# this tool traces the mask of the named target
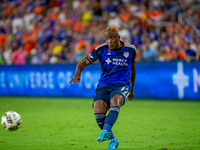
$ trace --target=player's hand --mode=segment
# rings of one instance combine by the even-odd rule
[[[130,91],[128,96],[127,97],[128,100],[130,101],[134,96],[134,91]]]
[[[70,85],[71,83],[74,84],[74,83],[77,84],[78,83],[79,85],[80,81],[80,74],[75,74],[69,82]]]

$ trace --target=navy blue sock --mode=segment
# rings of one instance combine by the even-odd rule
[[[97,123],[101,130],[103,130],[104,122],[106,115],[105,117],[105,113],[95,113],[94,116],[95,114],[95,118]]]
[[[115,106],[111,107],[107,116],[105,119],[104,123],[103,130],[111,131],[112,126],[114,125],[118,117],[119,111],[120,111],[119,107]]]

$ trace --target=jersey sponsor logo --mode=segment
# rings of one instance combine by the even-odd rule
[[[107,58],[105,61],[107,62],[108,65],[110,62],[113,62],[109,59],[111,58]]]
[[[128,63],[126,59],[115,58],[114,57],[112,61],[114,62],[111,64],[122,66],[128,66]]]
[[[121,66],[128,66],[128,63],[126,59],[112,58],[113,59],[108,58],[104,61],[107,63],[108,66],[111,62],[111,64]]]
[[[129,56],[129,52],[124,52],[123,56],[124,54],[124,57],[128,58]]]

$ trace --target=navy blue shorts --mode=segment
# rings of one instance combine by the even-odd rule
[[[117,94],[121,94],[124,98],[124,104],[127,96],[128,96],[129,92],[129,90],[130,90],[128,86],[124,84],[104,84],[106,85],[102,85],[98,87],[97,87],[94,97],[93,102],[95,102],[97,100],[101,100],[108,104],[109,107],[110,105],[110,100]]]

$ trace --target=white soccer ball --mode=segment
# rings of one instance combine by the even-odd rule
[[[1,124],[4,128],[5,130],[9,130],[14,131],[21,127],[22,123],[22,120],[20,115],[16,112],[12,111],[9,111],[5,113],[4,114],[1,119]]]

